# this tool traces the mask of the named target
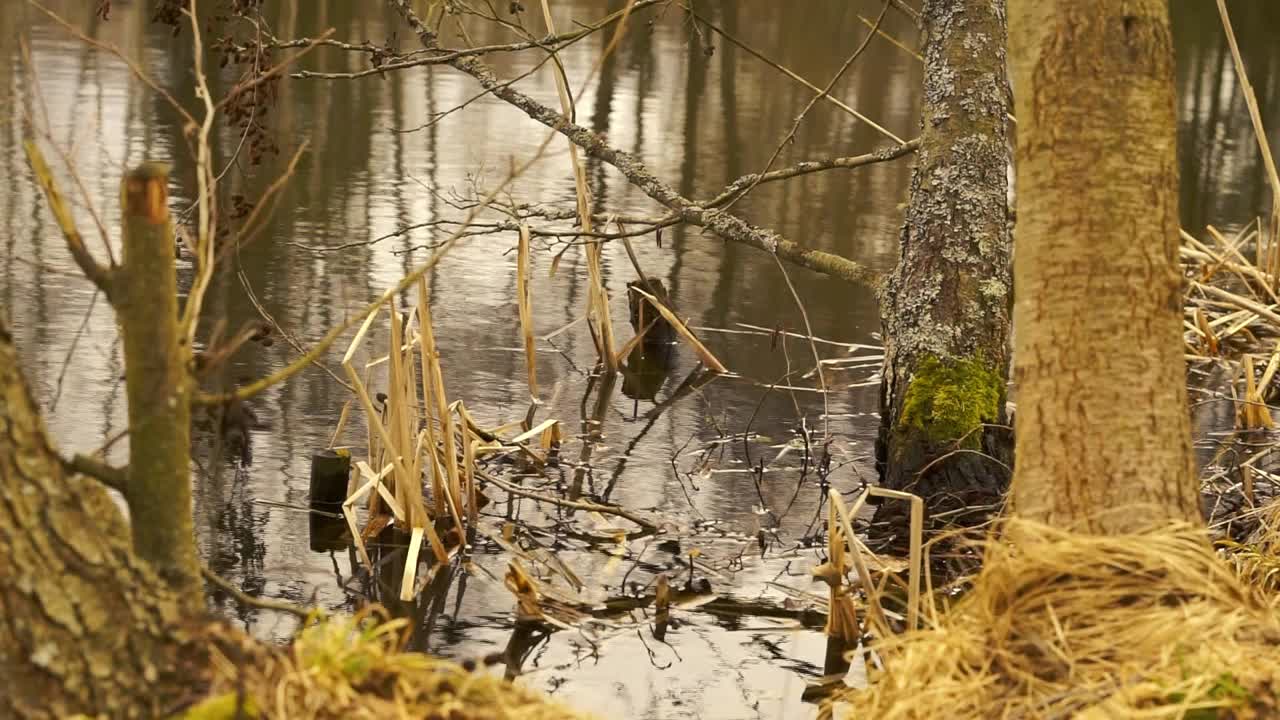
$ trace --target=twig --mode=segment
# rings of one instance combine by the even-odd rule
[[[127,471],[122,468],[117,468],[95,458],[82,454],[77,454],[70,458],[60,458],[61,463],[65,470],[72,473],[88,476],[127,496],[128,492]]]
[[[214,106],[214,110],[221,110],[231,101],[240,94],[252,89],[281,73],[289,66],[296,62],[317,46],[318,41],[308,44],[299,51],[287,57],[280,62],[263,72],[255,74],[252,78],[238,84],[229,90],[225,96]],[[324,40],[334,33],[334,28],[329,28],[322,33],[319,40]]]
[[[770,59],[697,13],[690,5],[684,5],[686,11],[700,22],[733,44],[744,50],[762,62],[778,70],[799,83],[816,92],[821,92],[821,89],[788,68]],[[902,139],[845,103],[829,95],[824,95],[825,100],[865,123],[891,140],[901,145],[906,142]]]
[[[107,296],[108,300],[114,302],[113,283],[113,276],[111,271],[98,264],[86,247],[65,201],[37,144],[31,140],[25,140],[24,146],[29,163],[45,195],[52,213],[63,235],[72,257],[85,276],[90,280]]]
[[[824,431],[823,435],[824,445],[830,438],[829,420],[830,414],[829,400],[826,381],[821,357],[818,351],[808,313],[785,267],[775,255],[775,260],[793,299],[800,313],[805,326],[807,340],[813,356],[823,403],[823,419]]]
[[[920,139],[916,138],[898,145],[889,145],[861,155],[812,161],[804,161],[791,166],[763,173],[754,173],[738,177],[713,199],[701,204],[705,207],[718,207],[745,192],[743,188],[751,186],[784,180],[811,173],[835,169],[852,169],[876,163],[893,160],[914,152],[919,149]]]
[[[889,4],[886,0],[872,30],[846,60],[823,89],[809,101],[795,119],[787,134],[775,149],[758,178],[725,203],[721,208],[726,210],[754,189],[768,172],[787,145],[794,140],[797,131],[805,118],[819,100],[829,97],[832,89],[869,45],[888,10]],[[900,139],[899,145],[906,145]]]
[[[76,350],[93,313],[100,293],[95,290],[67,349],[64,355],[57,378],[54,393],[49,410],[51,414],[55,411],[60,399],[66,374],[69,368]]]
[[[776,232],[753,226],[732,214],[697,205],[657,178],[637,156],[610,146],[596,133],[582,126],[566,122],[563,116],[524,93],[502,83],[487,66],[473,57],[449,62],[452,67],[471,76],[496,96],[526,113],[531,118],[569,138],[588,155],[615,167],[636,187],[678,215],[682,221],[704,227],[722,238],[776,254],[789,262],[854,283],[877,287],[880,274],[861,264],[835,254],[803,247],[782,237]],[[436,48],[436,35],[423,24],[411,7],[409,0],[389,0],[427,49]]]
[[[247,594],[230,582],[215,573],[202,563],[201,568],[201,573],[204,579],[231,595],[238,602],[246,606],[289,613],[305,621],[312,617],[313,611],[301,606],[283,601],[255,597]]]
[[[260,302],[256,296],[247,276],[242,269],[237,269],[237,275],[248,299],[258,312],[261,317],[279,332],[284,339],[300,354],[305,354],[306,351],[295,337],[279,324]],[[354,388],[348,382],[338,375],[326,364],[318,360],[314,363],[334,380],[350,392],[354,392]]]
[[[526,490],[481,470],[477,469],[476,474],[487,482],[492,483],[510,494],[571,509],[617,516],[629,521],[649,531],[657,531],[657,525],[620,507],[611,506],[588,502],[567,500]]]

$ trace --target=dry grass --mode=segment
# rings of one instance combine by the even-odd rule
[[[546,698],[543,694],[508,682],[482,668],[470,671],[457,663],[399,649],[407,620],[378,621],[368,615],[321,620],[304,629],[290,646],[277,649],[255,644],[229,629],[216,645],[224,652],[214,652],[215,677],[210,698],[187,712],[184,718],[232,718],[240,696],[245,718],[286,718],[296,720],[424,718],[458,720],[538,720],[586,718],[590,717]],[[239,656],[247,651],[253,658]]]
[[[1025,521],[1011,520],[1004,525],[1004,540],[991,541],[985,549],[986,561],[972,592],[941,616],[934,627],[877,642],[873,646],[886,665],[867,690],[849,690],[823,712],[851,718],[1161,718],[1268,717],[1277,707],[1276,687],[1280,687],[1280,614],[1276,597],[1250,585],[1208,545],[1203,529],[1176,527],[1129,536],[1111,537],[1074,534]]]
[[[1224,555],[1232,564],[1238,576],[1247,584],[1261,591],[1280,595],[1280,502],[1274,502],[1259,513],[1260,517],[1258,527],[1243,543],[1229,540],[1220,541],[1220,545],[1224,550]]]

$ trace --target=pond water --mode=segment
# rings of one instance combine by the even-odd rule
[[[598,639],[561,631],[537,645],[524,663],[525,681],[607,717],[807,718],[800,691],[823,673],[824,637],[795,620],[794,601],[778,586],[818,593],[807,573],[820,552],[808,547],[822,492],[794,445],[802,426],[830,438],[831,484],[846,492],[873,478],[872,447],[876,424],[875,360],[830,375],[833,394],[765,387],[813,362],[808,343],[770,331],[804,332],[804,321],[782,271],[764,254],[679,229],[633,242],[641,267],[668,287],[674,304],[733,373],[668,402],[697,361],[682,347],[656,396],[616,389],[600,403],[591,336],[581,322],[539,344],[540,418],[559,418],[566,432],[565,458],[579,456],[584,427],[600,431],[582,493],[662,520],[679,545],[648,538],[601,550],[572,537],[527,503],[489,507],[489,527],[521,513],[536,527],[533,536],[585,580],[590,598],[618,595],[666,570],[684,579],[689,549],[702,551],[693,573],[718,595],[784,610],[769,618],[686,609],[664,645],[633,629]],[[232,327],[258,317],[245,286],[286,331],[308,345],[423,261],[465,213],[459,204],[502,181],[508,167],[534,156],[547,133],[516,110],[488,97],[440,117],[478,92],[474,81],[446,67],[355,80],[297,79],[283,83],[268,120],[283,152],[255,167],[245,165],[236,128],[222,128],[214,148],[228,192],[254,196],[278,175],[301,140],[309,143],[265,233],[239,252],[238,271],[217,276],[206,299],[207,327],[222,318]],[[189,204],[191,169],[177,116],[113,57],[88,49],[22,0],[0,0],[9,32],[0,35],[0,138],[1,306],[11,317],[23,361],[62,448],[92,452],[126,428],[120,347],[110,311],[75,270],[22,156],[24,112],[32,112],[70,154],[118,253],[116,193],[122,169],[146,159],[171,160],[174,209]],[[737,176],[762,169],[812,92],[671,6],[643,11],[576,101],[577,116],[688,196],[709,197]],[[242,468],[201,454],[194,507],[201,550],[212,569],[253,594],[352,610],[362,602],[349,554],[311,552],[306,507],[310,454],[328,443],[348,392],[321,370],[309,370],[254,403],[269,429],[254,432],[253,464]],[[1175,3],[1185,227],[1239,227],[1267,209],[1262,167],[1215,12],[1209,3]],[[431,300],[448,391],[489,427],[524,417],[529,404],[515,298],[515,235],[496,232],[460,242],[430,274]],[[889,270],[911,169],[906,159],[761,186],[734,209],[798,242]],[[822,87],[864,36],[880,5],[872,0],[809,0],[801,13],[782,3],[704,3],[709,21],[765,56]],[[411,607],[416,647],[463,659],[501,651],[512,636],[513,597],[500,581],[508,556],[482,542],[470,570]],[[114,2],[109,22],[95,19],[88,3],[63,0],[48,5],[93,37],[113,44],[192,108],[190,35],[148,23],[147,2]],[[899,47],[875,39],[832,92],[899,138],[915,137],[921,65]],[[789,271],[815,335],[848,345],[820,345],[824,357],[874,357],[878,319],[872,292],[794,268]],[[280,1],[264,10],[279,36],[314,36],[328,27],[352,43],[410,36],[380,5],[320,0]],[[550,272],[559,245],[544,244],[533,257],[536,333],[548,335],[582,316],[586,301],[586,259],[576,247]],[[1272,3],[1233,2],[1240,41],[1269,127],[1280,128],[1280,51],[1268,40],[1280,17]],[[777,162],[863,153],[888,142],[885,135],[826,103],[817,104]],[[508,189],[512,202],[571,207],[575,193],[564,142],[558,141]],[[659,215],[656,206],[609,168],[587,166],[597,206],[622,215]],[[621,246],[607,246],[604,269],[618,338],[629,339],[624,286],[636,276]],[[240,353],[220,380],[263,376],[296,356],[287,342]],[[218,599],[219,608],[261,636],[287,637],[294,621]],[[604,32],[561,53],[571,84],[581,86],[610,38]],[[552,2],[560,29],[599,17],[622,2]],[[363,70],[363,58],[319,48],[301,64],[314,72]],[[519,86],[549,105],[558,103],[553,74],[544,66]],[[524,53],[489,58],[499,76],[511,78],[533,69],[537,56]],[[475,43],[508,42],[512,37],[486,23],[467,26]],[[883,28],[894,37],[913,39],[911,24],[891,10]],[[35,82],[21,68],[19,38],[29,41]],[[235,81],[227,75],[211,78],[215,96]],[[770,470],[757,478],[744,468],[762,458]],[[108,457],[123,463],[128,442],[118,441]],[[364,431],[356,421],[343,441],[357,445]],[[335,369],[345,347],[342,341],[325,359]],[[81,228],[93,228],[91,214],[78,203]],[[815,381],[794,376],[788,383],[812,389]]]

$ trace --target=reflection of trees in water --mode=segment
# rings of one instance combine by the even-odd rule
[[[1262,161],[1215,4],[1211,3],[1173,3],[1172,10],[1178,65],[1182,221],[1188,230],[1199,235],[1206,224],[1237,227],[1266,212],[1270,204]],[[1237,0],[1228,3],[1240,48],[1273,148],[1280,138],[1280,54],[1270,34],[1280,23],[1280,5]]]
[[[388,129],[413,127],[476,93],[471,81],[444,67],[352,82],[288,81],[272,114],[286,155],[304,137],[312,143],[264,235],[240,252],[240,266],[266,308],[306,344],[344,317],[346,310],[380,290],[412,260],[390,254],[424,238],[400,239],[330,254],[311,254],[287,243],[323,246],[370,239],[400,224],[444,217],[453,211],[408,178],[411,174],[441,192],[466,189],[465,173],[529,152],[545,131],[493,102],[482,102],[413,134],[392,135]],[[672,11],[653,27],[637,17],[579,108],[579,118],[643,158],[662,177],[694,198],[739,175],[760,170],[811,92]],[[305,556],[306,515],[253,508],[249,496],[298,503],[305,490],[305,449],[325,438],[346,394],[321,372],[310,371],[264,398],[262,411],[280,430],[263,438],[253,476],[200,490],[201,537],[217,559],[214,569],[254,588],[275,584],[281,566],[327,573],[328,558]],[[1182,118],[1183,219],[1191,230],[1210,222],[1239,223],[1266,209],[1260,162],[1212,3],[1175,3]],[[617,396],[603,410],[604,444],[595,459],[596,490],[621,503],[687,513],[690,503],[667,464],[672,447],[716,432],[707,415],[719,416],[733,433],[761,405],[754,429],[785,442],[797,416],[791,396],[736,381],[713,382],[679,403],[663,404],[693,365],[688,353],[680,353],[663,390],[639,401]],[[149,147],[171,152],[178,199],[193,170],[181,147],[182,128],[174,114],[119,67],[53,33],[41,33],[35,47],[39,65],[58,71],[43,78],[52,113],[80,129],[78,158],[91,189],[110,206],[123,157],[136,161]],[[519,355],[500,348],[515,345],[514,260],[501,254],[513,240],[491,235],[471,240],[431,278],[451,395],[484,399],[477,416],[506,419],[522,414],[526,402]],[[0,259],[0,299],[18,318],[19,342],[38,386],[50,388],[88,298],[67,298],[53,269],[70,265],[42,239],[52,232],[18,151],[20,122],[8,122],[0,137],[6,172],[0,205],[7,228]],[[848,172],[831,172],[757,189],[738,206],[745,216],[809,244],[884,267],[892,261],[910,160]],[[676,230],[660,250],[648,237],[634,242],[646,271],[666,282],[682,315],[723,328],[742,320],[797,329],[800,320],[777,268],[759,253]],[[796,12],[782,3],[708,5],[709,18],[753,47],[822,86],[850,49],[851,29],[866,31],[854,16],[879,3],[835,0]],[[836,95],[905,137],[916,128],[917,63],[889,43],[875,42],[835,90]],[[145,3],[119,4],[110,23],[93,24],[91,7],[65,0],[52,6],[142,60],[189,103],[190,46],[147,24]],[[345,40],[383,42],[392,27],[384,12],[337,0],[294,0],[265,6],[281,35],[314,35],[332,25]],[[871,295],[791,268],[819,335],[857,342],[879,326]],[[1280,22],[1280,5],[1244,0],[1232,3],[1243,52],[1270,126],[1280,117],[1280,55],[1266,34]],[[883,142],[871,129],[823,103],[818,105],[778,162],[863,152]],[[87,348],[71,370],[83,396],[96,397],[105,427],[121,427],[113,326],[95,321]],[[555,279],[535,278],[539,332],[549,332],[583,312],[577,251],[570,251]],[[696,512],[747,524],[759,499],[746,473],[700,480]],[[765,340],[716,336],[715,344],[735,371],[767,381],[781,377],[789,360]],[[519,202],[569,198],[562,141],[549,158],[512,188]],[[653,205],[594,161],[589,178],[601,211],[652,212]],[[210,289],[206,323],[224,316],[233,328],[256,315],[236,277],[224,272]],[[553,353],[544,353],[538,371],[566,383],[563,401],[545,411],[572,423],[584,381]],[[260,376],[294,354],[285,342],[239,357],[227,376]],[[561,53],[576,89],[612,35]],[[226,188],[252,195],[284,168],[284,158],[268,160],[250,175],[229,172]],[[623,0],[554,2],[561,26],[623,6]],[[792,473],[765,474],[760,492],[774,509],[785,507],[795,491]],[[363,67],[364,58],[318,51],[307,59],[309,69],[337,72]],[[0,83],[0,103],[13,121],[25,80],[13,70]],[[556,340],[580,366],[589,355],[590,340],[579,327]],[[524,71],[537,59],[521,53],[493,60],[505,78]],[[554,98],[553,78],[547,68],[521,84],[539,97]],[[611,247],[610,281],[618,298],[631,268]],[[219,164],[230,162],[239,138],[230,128],[214,141]],[[465,602],[510,604],[501,588],[480,587]],[[0,34],[0,58],[15,69],[16,34]],[[510,40],[489,24],[476,24],[475,43]],[[446,645],[463,640],[454,621],[435,625]],[[793,366],[805,364],[807,346],[784,339]],[[0,0],[0,10],[28,18],[24,0]],[[831,402],[834,414],[862,407],[842,395]],[[911,27],[898,19],[887,30],[910,43]],[[81,428],[55,416],[50,423],[66,437]],[[447,614],[428,593],[424,611]],[[821,405],[815,396],[803,396],[807,413]],[[224,75],[210,80],[225,89],[235,79]]]

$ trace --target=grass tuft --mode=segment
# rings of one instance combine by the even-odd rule
[[[826,717],[923,718],[1112,718],[1265,717],[1276,708],[1280,676],[1280,604],[1276,595],[1252,584],[1210,546],[1202,529],[1181,525],[1123,537],[1071,533],[1023,520],[1006,521],[1001,539],[987,542],[984,566],[972,590],[929,628],[873,643],[886,668],[872,676],[868,689],[847,691],[823,708]]]
[[[407,621],[402,619],[385,620],[367,612],[355,615],[317,619],[306,626],[288,647],[277,648],[256,646],[233,630],[223,629],[216,645],[224,655],[214,663],[215,675],[208,701],[193,706],[184,717],[236,717],[235,706],[240,697],[249,711],[243,717],[301,720],[416,718],[460,720],[571,720],[590,717],[551,700],[539,692],[512,683],[484,669],[470,670],[455,662],[401,649]],[[223,651],[234,647],[253,656],[232,663]],[[209,714],[214,709],[225,711],[223,715]]]

